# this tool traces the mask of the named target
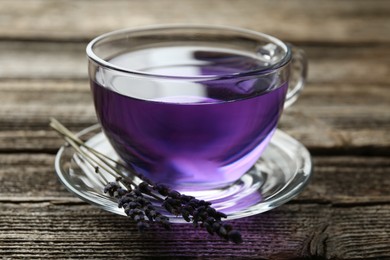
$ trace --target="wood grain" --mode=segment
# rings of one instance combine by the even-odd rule
[[[390,5],[388,0],[289,0],[189,0],[185,1],[165,0],[94,0],[0,0],[0,259],[183,259],[348,259],[390,259],[390,253],[390,90],[390,33]],[[175,225],[171,232],[154,227],[147,234],[139,234],[128,219],[105,212],[84,202],[67,191],[55,175],[54,168],[55,153],[63,142],[48,126],[49,117],[55,117],[76,132],[97,122],[89,91],[85,48],[88,41],[97,35],[120,28],[165,23],[197,23],[239,26],[271,34],[285,41],[291,42],[305,50],[309,59],[309,74],[307,86],[297,103],[285,112],[279,127],[308,147],[313,155],[314,174],[305,191],[288,203],[270,212],[234,221],[246,240],[242,245],[228,244],[188,225]]]
[[[243,245],[227,248],[224,243],[207,235],[201,231],[193,233],[191,227],[184,225],[179,225],[174,228],[179,232],[170,232],[152,229],[152,233],[143,236],[137,233],[132,225],[123,218],[106,213],[88,205],[82,204],[63,188],[56,179],[52,169],[53,156],[41,154],[20,154],[0,156],[0,180],[3,185],[1,194],[0,231],[12,228],[12,233],[0,232],[0,253],[4,256],[23,257],[43,254],[47,257],[73,257],[102,258],[108,254],[131,255],[135,257],[166,256],[202,256],[222,258],[226,255],[232,257],[265,257],[269,259],[290,259],[294,257],[323,256],[350,259],[384,255],[389,253],[389,248],[379,245],[377,241],[388,242],[390,233],[390,198],[388,193],[390,165],[388,158],[373,157],[315,157],[316,171],[313,179],[303,194],[285,206],[267,213],[234,222],[244,234],[246,241]]]
[[[331,148],[333,152],[344,152],[356,154],[389,155],[390,137],[388,133],[390,129],[390,93],[387,85],[362,84],[358,85],[353,84],[309,83],[297,103],[285,112],[281,120],[280,128],[305,144],[315,154],[329,152]],[[55,133],[48,128],[49,117],[57,118],[74,131],[78,131],[97,122],[87,80],[18,80],[6,80],[0,81],[0,91],[2,95],[2,101],[0,105],[0,152],[22,151],[54,153],[62,143]]]
[[[0,79],[73,79],[87,79],[87,60],[85,52],[86,43],[63,43],[41,42],[24,42],[0,41],[0,68]],[[347,83],[360,85],[363,84],[390,84],[390,62],[388,58],[390,55],[390,48],[386,46],[380,47],[316,47],[304,45],[300,45],[307,53],[309,61],[309,72],[308,79],[309,83]]]
[[[390,204],[390,195],[388,191],[390,188],[390,180],[388,176],[390,173],[390,162],[388,157],[367,157],[345,156],[332,157],[320,156],[314,156],[315,172],[309,186],[305,190],[298,198],[294,200],[294,203],[313,203],[339,205],[349,206],[365,204],[372,205],[385,203]],[[54,155],[44,154],[40,154],[18,153],[19,154],[2,154],[0,157],[0,201],[4,202],[11,201],[23,203],[24,202],[67,200],[74,198],[73,194],[67,192],[58,180],[54,172]]]
[[[75,1],[61,0],[57,1],[39,0],[0,0],[0,7],[0,38],[6,39],[59,40],[73,41],[86,40],[102,33],[125,27],[135,27],[143,25],[170,23],[197,23],[231,25],[243,27],[265,32],[286,40],[296,42],[324,43],[333,44],[337,43],[356,44],[390,43],[390,8],[387,0],[356,0],[352,1],[324,0],[319,1],[303,0],[286,1],[278,0],[271,1],[263,0],[196,0],[186,1],[162,0],[157,2],[152,0],[113,1],[107,0],[89,1],[85,0]]]
[[[232,222],[240,229],[246,241],[240,245],[230,245],[216,237],[212,237],[202,230],[194,232],[191,225],[174,225],[173,231],[166,231],[159,228],[152,228],[149,233],[139,234],[131,223],[125,218],[104,212],[89,205],[67,204],[44,202],[37,203],[11,203],[3,204],[0,214],[0,253],[3,257],[22,258],[45,257],[46,259],[59,258],[85,258],[89,259],[126,258],[164,257],[177,258],[201,258],[224,259],[228,258],[275,259],[291,259],[307,257],[318,257],[322,259],[365,259],[385,257],[390,253],[389,248],[385,246],[389,241],[390,205],[345,208],[312,204],[287,204],[273,211]]]

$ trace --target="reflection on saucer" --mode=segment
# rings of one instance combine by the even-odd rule
[[[299,194],[307,184],[312,172],[312,164],[310,154],[303,145],[282,131],[277,130],[262,156],[252,168],[236,182],[227,187],[187,194],[212,202],[214,208],[227,214],[229,219],[236,219],[253,215],[270,210],[283,204]],[[72,192],[88,203],[92,204],[114,213],[124,215],[123,209],[118,208],[116,202],[103,192],[104,184],[91,166],[79,158],[70,146],[62,146],[57,154],[55,163],[56,173],[64,185]],[[102,132],[98,124],[79,132],[80,137],[90,137],[86,144],[117,161],[118,157]],[[187,223],[182,218],[175,216],[170,216],[170,222]]]

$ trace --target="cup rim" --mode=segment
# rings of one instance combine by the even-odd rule
[[[273,36],[252,30],[231,26],[216,25],[188,24],[164,24],[162,25],[152,25],[133,28],[127,28],[116,30],[102,34],[96,37],[89,42],[86,48],[86,52],[89,59],[98,65],[110,70],[128,74],[134,76],[150,78],[172,79],[179,80],[206,80],[225,79],[238,78],[252,76],[266,75],[284,67],[292,60],[292,51],[290,46],[281,40]],[[233,73],[229,73],[218,75],[198,75],[194,76],[168,75],[159,74],[129,69],[117,66],[99,57],[93,50],[94,45],[106,38],[122,34],[129,34],[143,31],[154,30],[162,30],[165,29],[210,29],[230,31],[249,35],[260,38],[265,39],[282,47],[286,54],[276,63],[268,67],[248,70]]]

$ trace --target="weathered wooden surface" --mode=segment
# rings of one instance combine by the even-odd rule
[[[390,160],[386,157],[379,157],[337,156],[333,157],[323,156],[315,156],[314,161],[316,168],[315,174],[312,179],[310,184],[301,195],[294,200],[295,203],[308,203],[327,204],[352,206],[356,205],[365,204],[387,203],[390,199],[390,193],[387,192],[390,185],[390,178],[387,177],[390,170]],[[74,198],[72,194],[66,191],[53,175],[54,155],[46,154],[16,153],[18,154],[5,154],[0,157],[0,179],[2,183],[2,188],[0,191],[0,201],[6,202],[8,199],[17,202],[61,200],[68,200]],[[370,179],[366,179],[369,175]]]
[[[285,1],[281,0],[208,0],[188,1],[162,0],[157,2],[152,0],[130,0],[106,1],[98,0],[93,2],[86,0],[75,1],[61,0],[57,1],[37,0],[0,0],[0,35],[6,39],[27,39],[62,40],[71,41],[88,39],[98,34],[119,28],[164,23],[193,23],[233,25],[250,28],[272,34],[290,41],[322,43],[350,43],[354,44],[371,43],[388,43],[390,39],[389,31],[390,27],[388,18],[390,11],[390,7],[387,0],[341,0],[320,1],[302,0]]]
[[[0,157],[0,179],[3,185],[0,195],[2,210],[0,214],[0,255],[5,256],[24,257],[43,256],[47,258],[68,257],[106,258],[108,255],[140,257],[160,256],[182,257],[205,256],[214,258],[237,257],[280,259],[307,256],[317,256],[367,259],[372,256],[378,256],[378,252],[383,256],[390,254],[390,248],[384,245],[390,238],[387,231],[390,227],[390,195],[387,191],[390,184],[390,179],[386,177],[390,169],[390,161],[384,157],[315,157],[316,171],[311,184],[300,197],[277,209],[267,213],[235,221],[247,239],[241,246],[227,247],[225,243],[200,231],[195,232],[187,225],[175,225],[173,232],[155,229],[141,236],[127,219],[107,213],[81,202],[65,190],[61,184],[53,176],[54,155],[36,154],[13,154]],[[13,232],[7,232],[11,226]]]
[[[0,0],[0,258],[7,259],[85,258],[90,259],[154,258],[269,259],[390,259],[390,46],[390,5],[388,0],[321,1],[301,0],[282,1],[250,0],[194,0],[180,1],[168,0],[98,1],[74,0]],[[201,230],[195,231],[188,225],[176,225],[174,232],[155,229],[141,236],[126,218],[116,216],[84,203],[66,190],[56,178],[53,165],[56,151],[63,142],[48,126],[49,117],[56,117],[76,132],[96,122],[88,86],[85,49],[86,41],[103,32],[125,27],[135,27],[140,25],[178,22],[235,25],[262,31],[299,45],[307,52],[310,62],[309,77],[307,87],[297,103],[283,115],[280,127],[306,145],[312,153],[315,171],[312,181],[301,195],[282,207],[263,214],[235,221],[245,238],[245,243],[237,246],[225,243]]]
[[[86,43],[19,42],[9,41],[0,42],[0,54],[2,58],[0,62],[1,69],[0,74],[1,79],[23,79],[27,78],[38,79],[85,79],[88,77],[86,64],[87,60],[85,52]],[[390,46],[372,46],[338,47],[299,45],[305,50],[310,61],[309,82],[322,83],[352,83],[359,85],[367,83],[374,84],[389,84],[390,62],[388,58],[390,55]]]
[[[358,84],[344,83],[322,83],[310,82],[299,101],[288,111],[284,115],[281,121],[281,128],[301,141],[314,152],[330,149],[343,149],[351,153],[383,155],[389,154],[390,136],[390,112],[390,93],[386,84],[378,84],[362,83]],[[48,129],[48,121],[50,117],[55,117],[74,129],[79,130],[97,122],[92,103],[87,80],[25,80],[7,80],[0,82],[0,89],[3,99],[0,105],[0,151],[22,151],[26,148],[30,151],[49,151],[54,152],[62,142],[55,133]]]

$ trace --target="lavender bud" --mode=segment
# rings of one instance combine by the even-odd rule
[[[204,206],[200,206],[198,208],[197,206],[197,210],[200,212],[202,212],[207,208]]]
[[[217,230],[218,235],[222,236],[223,237],[224,237],[228,234],[226,229],[222,226],[221,225],[218,231]]]
[[[195,208],[196,207],[198,206],[199,202],[200,201],[194,198],[189,201],[189,205]]]
[[[148,183],[144,182],[143,182],[138,185],[139,191],[146,194],[150,194],[151,192],[151,190]]]
[[[131,194],[132,195],[137,197],[142,196],[142,193],[138,190],[136,189],[132,191]]]
[[[199,214],[199,218],[204,221],[208,218],[208,215],[206,211],[203,211]]]
[[[136,202],[140,204],[140,206],[146,205],[147,204],[147,200],[142,197],[137,197]]]
[[[103,193],[107,193],[111,196],[113,196],[115,191],[119,188],[119,185],[118,184],[114,182],[111,182],[109,183],[105,186],[103,191],[105,192]]]
[[[139,203],[133,201],[129,203],[128,202],[128,207],[132,209],[135,209],[141,206]]]
[[[209,216],[215,216],[217,211],[213,208],[209,207],[208,206],[207,210],[206,210]]]
[[[150,215],[154,218],[159,214],[155,211],[153,209],[151,212],[150,210]]]
[[[167,196],[170,190],[168,187],[162,184],[158,184],[154,186],[154,189],[162,195],[165,196]]]
[[[233,230],[229,232],[228,235],[229,240],[237,244],[239,244],[243,242],[242,237],[240,233],[241,232],[235,231],[237,230]]]
[[[182,211],[182,215],[184,219],[186,222],[190,222],[191,221],[190,217],[190,213],[188,211],[184,210]]]
[[[161,222],[162,225],[166,230],[170,230],[171,226],[169,220],[165,220],[165,219]]]
[[[218,212],[220,211],[216,212],[217,216],[221,218],[227,218],[227,215],[222,212]]]
[[[220,223],[216,222],[215,222],[213,224],[213,229],[216,233],[220,228],[221,226]]]
[[[212,225],[210,225],[210,224],[206,222],[205,224],[204,222],[204,227],[205,227],[207,231],[210,235],[214,235],[214,231],[213,230]]]
[[[144,220],[144,216],[140,214],[139,215],[135,215],[133,219],[134,221],[138,222],[142,220]]]
[[[171,204],[170,204],[166,201],[165,200],[162,204],[162,205],[168,212],[173,213],[174,209]]]
[[[194,208],[192,206],[188,205],[187,205],[182,208],[186,211],[187,211],[192,215],[194,211]]]
[[[199,203],[200,205],[205,206],[210,206],[211,204],[212,203],[202,200],[200,200]]]
[[[208,218],[204,221],[210,224],[211,226],[215,221],[216,220],[212,217],[206,217]]]
[[[180,198],[183,203],[187,203],[191,201],[191,199],[194,199],[194,197],[186,195],[184,195],[182,194]]]
[[[126,207],[125,210],[126,215],[130,216],[134,215],[134,209],[132,209],[128,207]]]
[[[198,210],[194,210],[192,216],[193,214],[193,219],[196,220],[200,219],[199,218],[199,211]]]
[[[173,190],[168,193],[168,197],[170,197],[174,199],[179,199],[181,196],[182,195],[178,192],[174,190]]]
[[[121,208],[126,204],[128,204],[131,200],[129,197],[125,196],[123,197],[121,197],[118,201],[118,207]]]
[[[233,230],[233,226],[230,224],[224,224],[224,228],[229,232],[229,231]]]
[[[155,210],[154,206],[150,203],[145,207],[150,210]]]
[[[149,224],[148,224],[145,222],[142,221],[137,223],[137,227],[140,232],[144,232],[145,230],[149,228]]]

